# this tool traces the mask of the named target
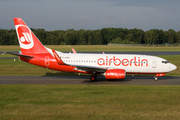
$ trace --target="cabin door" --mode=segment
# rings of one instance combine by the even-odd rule
[[[152,68],[156,68],[157,63],[156,59],[153,59],[152,62]]]

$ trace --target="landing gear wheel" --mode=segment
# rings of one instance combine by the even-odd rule
[[[92,82],[96,81],[97,76],[96,75],[92,75],[90,78],[91,83]]]
[[[156,77],[154,77],[154,80],[157,81],[159,79]]]

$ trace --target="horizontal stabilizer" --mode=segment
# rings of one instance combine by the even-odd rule
[[[20,54],[16,53],[6,52],[6,53],[18,56],[29,58],[33,58],[33,56],[31,56]]]

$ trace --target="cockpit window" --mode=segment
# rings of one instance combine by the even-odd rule
[[[162,63],[166,64],[170,62],[167,61],[162,61]]]

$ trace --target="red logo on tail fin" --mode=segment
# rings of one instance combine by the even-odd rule
[[[32,37],[31,30],[27,27],[23,25],[16,25],[16,28],[18,35],[20,46],[21,48],[26,49],[31,49],[34,45],[33,38]]]
[[[24,44],[30,44],[31,42],[30,38],[31,40],[29,33],[23,33],[21,34],[25,35],[20,38],[20,42]]]

